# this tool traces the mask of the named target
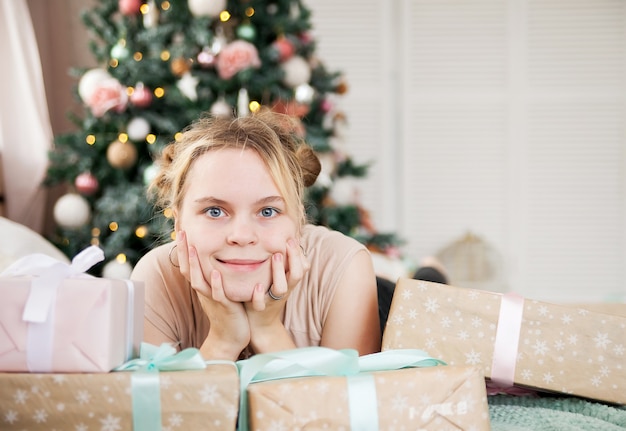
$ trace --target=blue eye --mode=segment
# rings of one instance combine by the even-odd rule
[[[222,209],[221,209],[218,207],[211,207],[207,209],[206,208],[205,212],[209,217],[216,218],[217,218],[224,214],[223,213]]]
[[[265,218],[269,218],[279,214],[279,211],[275,208],[269,207],[265,207],[267,208],[263,208],[260,212],[260,215]]]

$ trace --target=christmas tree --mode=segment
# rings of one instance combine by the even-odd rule
[[[367,175],[367,166],[355,164],[336,142],[342,137],[338,130],[347,117],[337,107],[337,98],[348,89],[341,73],[328,70],[315,53],[315,42],[311,35],[310,11],[300,0],[190,0],[186,1],[100,0],[93,8],[83,12],[81,18],[92,36],[90,47],[99,67],[73,70],[77,80],[76,97],[85,106],[84,115],[70,117],[78,130],[56,137],[47,180],[48,185],[67,184],[70,188],[54,205],[54,219],[58,227],[52,241],[71,258],[91,243],[101,246],[106,256],[105,263],[91,270],[98,275],[125,276],[144,253],[170,236],[172,231],[171,213],[155,213],[145,191],[155,172],[154,161],[163,147],[176,139],[178,133],[193,120],[206,113],[217,116],[244,116],[264,106],[300,119],[308,143],[315,149],[323,163],[323,170],[317,183],[309,189],[307,210],[310,220],[350,235],[374,249],[384,251],[399,244],[395,235],[378,233],[370,223],[367,211],[358,204],[337,204],[330,193],[339,178]]]

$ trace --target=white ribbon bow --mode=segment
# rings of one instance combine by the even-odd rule
[[[3,271],[0,275],[5,276],[34,276],[29,294],[23,312],[22,319],[28,323],[27,362],[30,372],[43,372],[51,370],[54,333],[54,306],[58,289],[63,279],[79,277],[94,277],[85,273],[91,267],[104,259],[104,253],[98,246],[90,246],[75,256],[70,265],[43,254],[32,254],[19,259]]]

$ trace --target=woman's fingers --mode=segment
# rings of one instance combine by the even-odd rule
[[[269,288],[274,298],[280,298],[287,294],[289,287],[287,277],[285,270],[284,259],[283,255],[280,253],[275,253],[272,257],[272,284]],[[270,299],[275,300],[271,296]]]
[[[188,267],[189,280],[193,288],[205,296],[210,297],[212,296],[211,287],[204,277],[196,249],[190,245],[185,253],[188,256],[186,260]],[[182,268],[182,261],[181,263],[181,270]]]
[[[301,247],[291,238],[287,243],[287,257],[289,265],[288,268],[289,268],[287,276],[289,285],[293,286],[299,282],[310,268],[310,264]]]
[[[251,303],[252,301],[252,308],[256,311],[261,311],[265,310],[266,306],[266,294],[265,289],[263,285],[259,283],[259,284],[255,285],[253,293]]]
[[[223,284],[220,272],[215,269],[211,271],[210,277],[211,283],[210,287],[212,295],[213,300],[217,302],[223,303],[227,302],[227,300],[224,291]]]
[[[176,235],[176,245],[177,257],[180,271],[186,279],[190,279],[189,256],[188,249],[188,245],[185,231],[180,230]]]

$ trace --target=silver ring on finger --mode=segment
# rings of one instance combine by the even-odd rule
[[[279,300],[283,299],[285,295],[277,296],[273,294],[272,290],[273,284],[268,290],[268,295],[269,295],[271,299],[279,301],[277,300]]]

